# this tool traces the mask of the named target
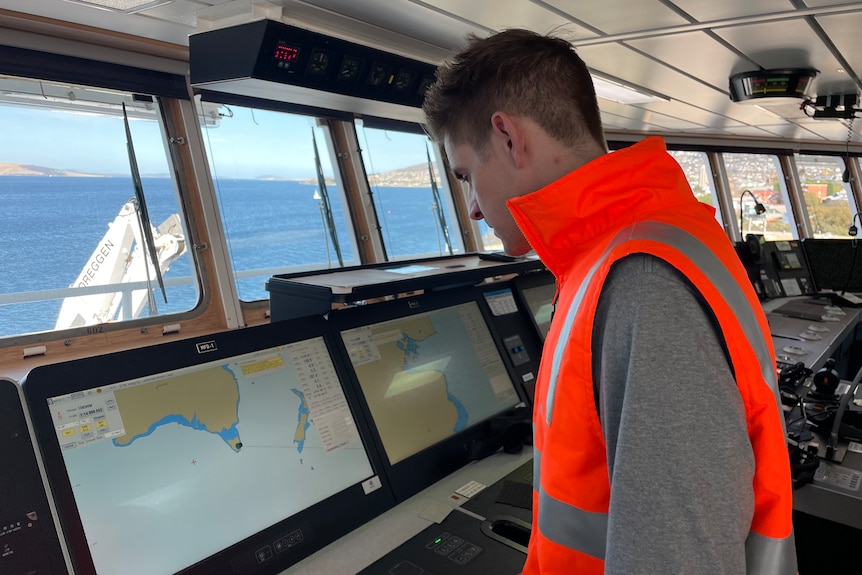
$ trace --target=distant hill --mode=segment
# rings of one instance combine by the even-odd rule
[[[369,183],[373,186],[390,187],[419,187],[428,188],[431,186],[429,176],[427,163],[423,163],[377,174],[368,174]],[[434,177],[438,186],[442,183],[439,172],[434,164]]]
[[[377,174],[368,174],[368,181],[371,186],[384,187],[408,187],[431,188],[427,163],[419,164]],[[438,186],[442,185],[439,172],[436,165],[434,165],[434,177]],[[308,178],[299,181],[309,185],[317,185],[317,179]],[[328,178],[326,180],[327,185],[334,185],[334,181]]]
[[[79,172],[68,170],[64,170],[34,165],[4,162],[0,162],[0,176],[54,176],[77,177],[103,177],[105,174],[92,174]]]
[[[427,163],[422,163],[395,170],[368,175],[369,182],[372,186],[387,187],[419,187],[426,188],[430,187]],[[0,162],[0,176],[58,176],[69,177],[108,177],[112,175],[78,172],[35,165],[4,162]],[[281,180],[286,178],[270,175],[266,175],[255,178],[261,180]],[[436,183],[441,185],[441,178],[436,165],[434,165],[434,175]],[[299,181],[312,185],[317,185],[317,179],[308,178]],[[144,177],[168,177],[168,174],[149,175],[144,173]],[[326,183],[334,186],[334,180],[327,178]]]

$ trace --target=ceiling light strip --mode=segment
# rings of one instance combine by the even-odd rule
[[[172,2],[174,0],[66,0],[64,1],[98,9],[130,14]]]

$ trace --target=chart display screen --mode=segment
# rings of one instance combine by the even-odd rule
[[[344,330],[341,335],[390,464],[394,464],[516,405],[520,401],[477,303],[473,301],[461,304]]]
[[[373,485],[373,470],[323,338],[316,337],[249,353],[48,398],[47,403],[93,562],[98,574],[152,575],[173,574],[366,479]]]

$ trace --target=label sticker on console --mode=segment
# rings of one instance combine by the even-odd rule
[[[476,481],[471,481],[466,484],[455,491],[455,493],[459,494],[465,497],[471,498],[484,489],[487,486],[483,484]]]
[[[382,484],[378,476],[373,476],[367,480],[362,483],[363,490],[365,495],[367,495],[381,488]]]
[[[862,474],[861,472],[826,463],[822,463],[815,472],[815,481],[826,483],[833,486],[853,491],[858,491],[862,482]]]

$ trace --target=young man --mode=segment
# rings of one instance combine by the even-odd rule
[[[509,254],[519,255],[533,249],[558,279],[558,299],[537,382],[534,412],[534,485],[533,528],[524,574],[794,574],[795,568],[789,464],[777,391],[774,356],[766,320],[744,271],[711,208],[696,201],[681,170],[660,139],[654,137],[612,154],[607,152],[594,90],[587,68],[567,41],[522,30],[509,30],[484,39],[470,37],[468,46],[440,68],[424,103],[428,130],[446,149],[454,174],[469,186],[471,218],[487,220]]]

